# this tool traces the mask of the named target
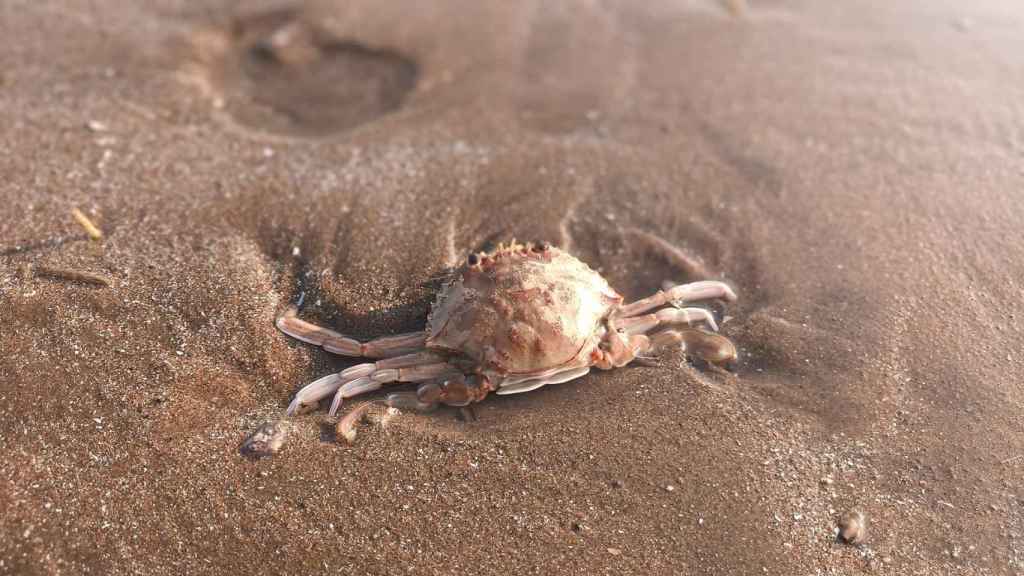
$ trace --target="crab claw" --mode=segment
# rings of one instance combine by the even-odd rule
[[[697,357],[709,363],[729,370],[735,365],[738,355],[734,344],[724,336],[695,329],[685,329],[678,331],[667,331],[656,334],[652,339],[652,347],[661,347],[677,343],[682,344],[687,355]]]
[[[444,381],[440,386],[440,401],[451,406],[466,406],[472,401],[471,388],[472,384],[462,375],[458,375]]]
[[[389,394],[385,400],[385,404],[390,407],[406,411],[428,412],[437,408],[437,403],[429,403],[421,401],[417,397],[416,392],[407,391],[405,392],[397,392]]]

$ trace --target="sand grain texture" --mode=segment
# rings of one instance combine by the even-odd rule
[[[794,0],[605,2],[315,1],[302,4],[164,1],[6,0],[0,7],[0,175],[0,574],[451,574],[1024,574],[1024,242],[1024,9],[1012,2],[854,1],[838,4]],[[296,387],[350,362],[288,340],[273,328],[273,316],[305,290],[304,316],[364,338],[420,328],[441,275],[470,252],[513,237],[567,246],[633,299],[703,271],[733,283],[741,297],[723,328],[743,355],[735,377],[697,370],[678,356],[480,405],[478,422],[463,422],[451,411],[397,417],[381,432],[361,431],[353,446],[335,442],[321,414],[298,418],[285,447],[271,459],[247,460],[238,445],[259,423],[282,413]],[[856,547],[836,542],[836,523],[854,509],[867,515],[866,541]],[[110,287],[23,273],[27,265],[102,275]],[[91,241],[68,213],[79,207],[104,235]]]

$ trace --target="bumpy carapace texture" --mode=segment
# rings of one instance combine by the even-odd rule
[[[455,352],[474,362],[483,373],[518,375],[541,372],[573,364],[600,343],[602,324],[612,307],[621,303],[623,299],[600,275],[584,263],[565,252],[545,244],[525,245],[501,245],[494,253],[473,255],[447,288],[440,292],[429,318],[427,348]]]

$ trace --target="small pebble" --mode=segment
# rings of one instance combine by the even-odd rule
[[[839,536],[846,544],[857,545],[866,541],[866,519],[863,513],[856,511],[851,511],[841,518],[838,525],[839,531]]]
[[[608,548],[607,550],[610,555],[616,556],[620,555],[622,552],[622,550],[618,548]]]
[[[77,208],[72,208],[71,213],[72,216],[76,221],[85,231],[90,238],[94,240],[101,240],[103,237],[103,233],[84,212]]]
[[[669,492],[673,492],[675,490],[675,486],[673,485],[667,485],[666,487],[665,485],[665,490]]]
[[[106,124],[100,121],[95,120],[91,120],[86,123],[86,128],[92,132],[105,132],[110,129]]]
[[[240,450],[245,455],[258,458],[271,456],[279,451],[283,446],[292,427],[291,423],[285,419],[276,421],[267,421],[259,425],[244,441]]]

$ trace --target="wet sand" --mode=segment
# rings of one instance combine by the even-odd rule
[[[619,3],[316,1],[294,6],[278,3],[7,0],[0,9],[0,175],[0,574],[362,573],[377,574],[1024,574],[1024,241],[1024,8],[1010,2],[854,1],[841,4],[775,0]],[[742,354],[736,374],[699,369],[680,355],[480,404],[477,422],[463,422],[453,410],[400,415],[384,430],[362,429],[354,445],[336,442],[323,411],[299,417],[284,449],[269,459],[240,456],[239,444],[262,420],[280,417],[297,387],[353,362],[287,339],[272,326],[275,315],[305,292],[303,316],[365,338],[421,328],[441,277],[468,254],[512,238],[556,243],[591,264],[629,299],[703,276],[727,280],[740,296],[722,327]],[[869,526],[861,545],[837,542],[836,523],[851,510],[864,513]],[[76,206],[104,233],[92,241],[70,213]],[[44,269],[100,275],[112,284],[37,272]]]

